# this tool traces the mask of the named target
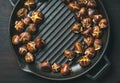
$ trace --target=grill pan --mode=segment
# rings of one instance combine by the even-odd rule
[[[110,34],[110,26],[108,22],[108,28],[103,31],[102,39],[103,41],[103,46],[101,50],[97,52],[95,57],[92,60],[92,62],[90,66],[84,68],[77,64],[77,59],[81,56],[76,57],[74,61],[73,62],[69,62],[63,55],[63,51],[66,49],[70,49],[73,50],[73,44],[75,41],[79,41],[83,42],[83,36],[81,35],[74,34],[70,29],[73,24],[75,24],[75,21],[73,12],[69,10],[67,6],[59,0],[49,0],[43,3],[38,2],[38,0],[36,0],[37,4],[36,10],[41,11],[44,15],[44,19],[43,23],[39,24],[38,30],[36,34],[34,35],[33,40],[37,37],[41,37],[44,38],[45,42],[47,43],[46,47],[35,54],[36,59],[34,64],[27,64],[22,60],[17,52],[18,48],[15,46],[11,44],[12,47],[15,52],[15,54],[17,57],[20,68],[24,71],[29,72],[41,77],[52,80],[67,80],[82,76],[84,75],[94,80],[95,79],[97,79],[102,72],[107,68],[109,67],[110,63],[107,58],[105,54],[106,48],[107,48]],[[40,71],[40,67],[39,66],[40,62],[45,61],[46,59],[50,61],[51,64],[55,63],[53,62],[60,63],[60,64],[67,63],[71,65],[72,71],[70,75],[68,75],[64,76],[58,73],[52,73],[54,72],[48,73]],[[11,43],[11,37],[15,34],[17,34],[13,27],[14,27],[14,23],[17,18],[16,14],[17,12],[22,6],[24,2],[24,0],[18,0],[15,6],[12,0],[9,0],[12,4],[14,7],[13,11],[11,15],[9,25],[10,41]],[[108,17],[101,1],[99,0],[97,0],[98,8],[99,10],[107,19],[109,21]],[[94,70],[93,69],[98,71],[93,74],[89,73]],[[35,10],[30,10],[32,11],[28,12],[30,13]],[[96,68],[98,66],[101,68]]]

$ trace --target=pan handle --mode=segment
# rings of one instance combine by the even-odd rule
[[[14,7],[15,5],[18,0],[9,0],[10,4]]]
[[[87,77],[93,80],[94,80],[98,79],[101,75],[105,73],[105,72],[108,68],[110,65],[110,63],[106,56],[104,56],[100,61],[93,69],[88,72],[88,74],[86,74]]]

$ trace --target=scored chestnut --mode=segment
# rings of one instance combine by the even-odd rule
[[[27,16],[23,19],[22,20],[26,26],[27,25],[31,22],[31,20],[30,16]]]
[[[101,14],[95,14],[97,15],[93,15],[93,21],[92,19],[93,23],[97,24],[103,17]]]
[[[25,56],[25,60],[27,63],[31,63],[34,62],[34,58],[35,59],[33,55],[33,53],[32,55],[29,51]]]
[[[88,0],[87,6],[90,7],[96,7],[97,5],[96,0]]]
[[[94,57],[95,55],[95,48],[93,47],[89,47],[85,50],[85,54],[84,52],[85,56],[86,56],[90,58]]]
[[[45,43],[43,39],[39,37],[38,36],[35,40],[36,48],[38,49],[46,45],[45,44]]]
[[[84,37],[84,42],[87,46],[91,46],[93,43],[93,37],[91,36],[86,36],[88,37]]]
[[[52,66],[52,71],[56,73],[60,71],[61,69],[61,68],[60,64],[54,63]]]
[[[94,42],[94,46],[95,50],[100,50],[102,47],[102,40],[100,39],[95,39]]]
[[[82,34],[86,36],[87,36],[92,33],[92,29],[93,28],[89,27],[87,28],[83,31],[80,33]]]
[[[41,22],[43,19],[43,15],[41,11],[33,11],[32,14],[31,18],[34,24],[35,22],[35,24]]]
[[[69,3],[68,8],[73,11],[78,11],[80,9],[78,4],[75,0],[74,2]]]
[[[64,56],[70,61],[72,61],[73,60],[75,56],[75,52],[71,50],[65,50],[64,52]]]
[[[34,34],[35,33],[37,29],[36,24],[32,23],[30,24],[29,25],[27,29],[27,30],[30,34]]]
[[[19,54],[21,55],[25,55],[28,51],[26,45],[22,45],[24,46],[19,47]]]
[[[83,28],[80,23],[77,23],[73,25],[71,29],[74,33],[79,33],[84,30],[83,29]]]
[[[46,61],[44,61],[40,64],[40,68],[42,71],[49,72],[51,71],[51,65],[47,59]]]
[[[99,38],[102,33],[102,32],[99,26],[94,26],[93,29],[92,36],[96,38]]]
[[[17,15],[19,18],[23,18],[23,17],[27,16],[28,10],[26,8],[22,8],[18,10]]]
[[[35,8],[35,0],[26,0],[26,3],[25,1],[24,6],[30,10],[31,9]]]
[[[101,19],[99,23],[99,27],[102,29],[107,27],[108,21],[107,23],[107,19],[103,18],[104,19]]]
[[[20,43],[19,40],[19,35],[14,35],[12,38],[12,44],[17,45]]]
[[[90,27],[92,23],[92,22],[91,18],[87,17],[88,18],[84,18],[81,22],[83,27]]]
[[[21,32],[25,29],[24,28],[25,25],[23,21],[15,21],[15,27],[16,31]]]
[[[78,61],[79,65],[83,67],[89,66],[91,62],[92,61],[88,58],[90,57],[84,56],[82,56]]]
[[[84,48],[82,44],[80,43],[82,42],[76,42],[74,43],[75,53],[80,54],[82,54],[84,50]]]
[[[23,43],[25,43],[31,40],[31,34],[28,32],[22,32],[19,37],[19,41]]]
[[[61,74],[64,75],[68,75],[71,71],[70,65],[65,63],[65,64],[62,65],[61,70]]]
[[[31,41],[27,43],[27,48],[29,52],[33,53],[37,51],[36,47],[34,46],[36,46],[35,42]]]

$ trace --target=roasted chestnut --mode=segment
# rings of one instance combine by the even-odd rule
[[[84,42],[87,46],[91,46],[93,42],[93,37],[91,36],[86,36],[88,37],[84,37]]]
[[[86,6],[88,2],[88,0],[77,0],[78,4],[81,6]]]
[[[100,20],[99,25],[99,26],[101,29],[106,28],[108,23],[106,19],[104,18]]]
[[[35,24],[38,23],[43,20],[43,16],[42,12],[38,11],[33,11],[35,12],[32,12],[31,20],[32,18],[32,20]]]
[[[94,0],[88,0],[87,6],[90,7],[96,7],[97,5],[96,1]]]
[[[22,8],[18,10],[17,15],[19,18],[23,18],[23,17],[27,16],[27,14],[28,10],[26,8]]]
[[[92,23],[92,22],[91,18],[87,17],[89,18],[84,18],[81,22],[83,27],[90,27]]]
[[[79,54],[83,53],[84,49],[82,44],[80,43],[82,42],[76,42],[74,43],[75,53]]]
[[[45,61],[40,64],[40,66],[41,70],[46,72],[50,72],[51,70],[51,65],[48,60]]]
[[[90,8],[88,10],[88,16],[92,18],[93,18],[93,14],[94,15],[98,12],[94,9]]]
[[[54,63],[52,66],[52,71],[55,72],[55,73],[60,71],[61,69],[61,68],[60,64]]]
[[[74,59],[75,55],[74,51],[70,50],[65,50],[64,52],[64,56],[70,61]]]
[[[37,28],[36,29],[36,24],[32,23],[30,24],[29,25],[27,30],[30,34],[34,34],[35,33]]]
[[[36,46],[35,42],[31,41],[27,43],[27,48],[29,52],[33,53],[37,51],[36,47],[34,46]]]
[[[29,10],[35,8],[35,0],[26,0],[25,4],[24,2],[25,7],[29,9]]]
[[[31,40],[31,36],[29,32],[24,32],[20,34],[19,39],[20,42],[25,43]]]
[[[25,17],[22,21],[23,21],[25,25],[28,25],[31,21],[31,20],[30,16]]]
[[[19,54],[21,55],[25,55],[28,51],[26,46],[25,45],[20,47],[19,48]]]
[[[87,28],[83,31],[80,33],[86,36],[90,35],[92,33],[92,29],[93,28],[89,27]]]
[[[99,26],[94,26],[93,29],[92,36],[96,38],[99,38],[102,32]]]
[[[17,45],[20,43],[19,40],[19,35],[14,35],[12,38],[12,44]]]
[[[25,56],[25,60],[27,63],[31,63],[34,62],[34,58],[35,59],[33,55],[33,53],[32,55],[29,51]]]
[[[61,72],[62,75],[68,75],[71,71],[70,65],[65,63],[65,64],[62,65]]]
[[[73,11],[78,11],[80,9],[78,4],[75,0],[74,2],[69,3],[68,8]]]
[[[95,24],[99,22],[103,17],[101,14],[95,14],[97,15],[93,15],[93,21]]]
[[[23,21],[15,21],[15,27],[16,31],[21,32],[25,29],[24,28],[25,25]]]
[[[94,42],[94,46],[95,50],[100,50],[102,47],[102,40],[100,39],[95,39]]]
[[[66,4],[68,4],[72,1],[74,0],[60,0]]]
[[[85,67],[89,65],[90,65],[91,61],[87,56],[82,56],[78,61],[79,65],[83,67]]]
[[[88,47],[85,51],[85,53],[84,53],[87,57],[91,58],[95,56],[95,48],[93,47]]]
[[[36,47],[37,48],[39,49],[40,48],[44,46],[45,44],[44,40],[41,38],[37,37],[35,41]]]
[[[76,25],[75,23],[71,29],[74,33],[79,33],[84,30],[83,29],[83,28],[80,23],[77,23]]]

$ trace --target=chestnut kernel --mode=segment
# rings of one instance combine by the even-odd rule
[[[20,43],[19,40],[19,36],[18,35],[14,35],[12,38],[12,44],[17,45]]]
[[[69,50],[65,50],[64,52],[64,56],[70,61],[72,61],[74,59],[75,55],[74,51]]]
[[[70,65],[65,63],[65,64],[62,65],[61,72],[62,75],[68,75],[71,71]]]
[[[78,4],[81,6],[86,6],[88,2],[88,0],[77,0]]]
[[[82,46],[81,42],[76,42],[74,43],[75,53],[80,54],[82,54],[84,50],[83,45]]]
[[[41,70],[46,72],[50,72],[51,70],[51,65],[48,60],[45,61],[40,64],[40,66]]]
[[[74,33],[79,33],[84,30],[83,29],[83,28],[80,23],[77,23],[76,25],[75,23],[71,29]]]
[[[85,53],[84,53],[87,57],[91,58],[95,56],[95,48],[93,47],[88,47],[85,51]]]
[[[33,55],[33,53],[32,55],[29,51],[25,56],[25,60],[27,63],[31,63],[34,62],[34,58],[35,59]]]
[[[61,69],[61,68],[60,64],[54,63],[52,66],[52,71],[56,73],[60,71]]]

